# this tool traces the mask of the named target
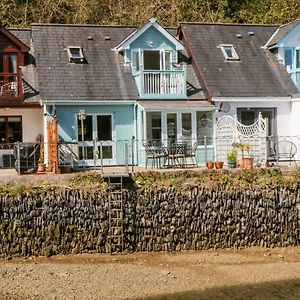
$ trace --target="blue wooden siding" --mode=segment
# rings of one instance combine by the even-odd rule
[[[87,114],[112,114],[115,127],[116,140],[120,140],[131,139],[134,134],[134,105],[122,105],[118,106],[112,105],[86,105],[88,106],[56,105],[56,112],[59,125],[59,137],[61,141],[71,142],[72,141],[77,141],[77,116],[80,109],[84,109]]]
[[[142,49],[145,50],[173,50],[172,54],[172,58],[174,62],[177,62],[177,54],[176,49],[174,44],[163,35],[155,28],[151,27],[147,30],[130,45],[130,51],[128,54],[128,58],[131,62],[131,56],[132,50]]]
[[[58,128],[59,140],[62,142],[72,142],[77,141],[77,116],[80,109],[84,109],[87,115],[95,115],[112,114],[113,116],[114,133],[113,142],[116,148],[116,163],[119,165],[125,165],[124,152],[124,140],[131,140],[134,135],[135,130],[134,113],[134,105],[100,105],[72,106],[56,105],[56,112],[58,120]]]
[[[296,61],[297,57],[296,52],[298,52],[299,59],[300,61],[300,42],[299,38],[300,34],[300,24],[298,24],[295,28],[284,37],[278,44],[278,49],[281,54],[283,61],[283,62],[285,66],[290,65],[290,68],[286,68],[298,89],[300,90],[300,62],[299,60],[298,67]],[[291,56],[292,64],[289,64],[286,60],[285,54],[285,50],[290,50],[291,52]]]

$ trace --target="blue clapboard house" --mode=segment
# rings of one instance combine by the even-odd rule
[[[193,146],[197,140],[197,164],[203,163],[207,159],[213,159],[213,114],[214,106],[207,99],[199,83],[195,69],[191,62],[190,54],[182,43],[176,37],[177,29],[163,29],[155,19],[151,19],[139,28],[116,26],[68,25],[32,25],[32,34],[41,101],[44,107],[45,123],[45,135],[47,143],[46,121],[56,117],[58,121],[58,132],[60,145],[67,147],[78,160],[78,166],[111,165],[124,165],[127,158],[130,164],[145,165],[145,146],[151,144],[166,146],[176,141],[183,141]]]

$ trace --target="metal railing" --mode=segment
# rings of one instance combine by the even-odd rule
[[[20,74],[10,73],[0,73],[0,97],[11,98],[15,98],[19,96],[19,86],[21,77]]]
[[[214,161],[219,160],[227,162],[227,154],[232,150],[234,141],[232,136],[224,137],[219,138],[203,137],[198,139],[182,140],[178,140],[170,139],[165,141],[159,140],[138,140],[134,138],[129,140],[103,141],[96,140],[81,142],[60,142],[56,145],[58,154],[57,161],[57,168],[67,168],[70,170],[85,169],[89,168],[99,170],[104,173],[106,167],[122,167],[122,172],[128,173],[134,172],[135,166],[145,166],[147,153],[146,154],[147,146],[160,147],[167,147],[174,143],[186,143],[188,149],[192,149],[197,144],[195,151],[196,166],[205,165],[207,161]],[[247,138],[239,140],[239,143],[246,143],[250,145],[249,155],[254,158],[255,165],[262,166],[267,162],[271,162],[275,164],[280,162],[287,165],[291,165],[288,156],[283,160],[273,155],[279,150],[277,145],[284,141],[288,141],[293,143],[293,154],[290,159],[295,162],[300,159],[300,136],[270,136],[266,138]],[[34,172],[37,168],[41,154],[41,148],[39,143],[17,143],[11,144],[0,144],[0,168],[15,168],[19,173]],[[48,144],[45,142],[42,148],[45,153],[45,163],[50,156]],[[242,153],[238,150],[238,160],[242,158]]]
[[[165,97],[169,95],[171,97],[176,95],[176,96],[181,98],[185,98],[187,94],[186,89],[186,68],[182,66],[182,69],[170,70],[141,70],[134,74],[135,81],[139,90],[140,96],[142,98],[160,97],[160,95]]]

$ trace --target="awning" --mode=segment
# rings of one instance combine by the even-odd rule
[[[215,106],[210,103],[212,102],[206,101],[195,101],[177,100],[179,101],[171,100],[159,100],[155,101],[139,101],[138,104],[141,107],[146,110],[157,111],[184,110],[188,111],[192,110],[203,111],[210,111],[215,109]]]

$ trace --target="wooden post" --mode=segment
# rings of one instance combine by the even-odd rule
[[[58,119],[55,119],[47,121],[47,125],[48,143],[48,172],[53,172],[58,173],[58,129],[57,131]]]

